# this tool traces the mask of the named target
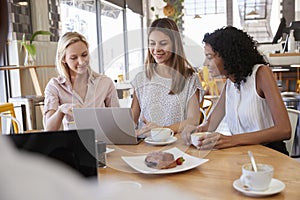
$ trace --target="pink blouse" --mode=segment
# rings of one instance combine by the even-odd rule
[[[92,74],[88,81],[88,87],[85,99],[82,99],[72,88],[70,81],[65,78],[61,76],[53,78],[49,81],[45,89],[44,111],[44,115],[50,110],[57,110],[60,105],[67,103],[79,104],[83,107],[119,107],[119,103],[116,89],[111,79],[107,76],[92,72]],[[74,121],[73,116],[65,115],[63,122],[65,128],[69,122]]]

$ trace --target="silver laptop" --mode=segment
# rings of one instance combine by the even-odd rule
[[[136,136],[135,131],[135,126],[133,120],[132,113],[130,108],[109,107],[107,108],[74,108],[73,111],[75,123],[77,129],[94,129],[95,131],[96,139],[99,141],[104,141],[108,144],[138,144],[141,140]]]

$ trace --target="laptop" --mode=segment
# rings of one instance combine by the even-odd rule
[[[104,108],[74,108],[73,113],[76,126],[77,129],[95,129],[96,140],[105,142],[108,144],[127,145],[131,145],[138,144],[142,139],[137,137],[135,131],[135,126],[133,121],[132,112],[130,108],[111,107]]]
[[[91,178],[97,178],[97,149],[95,139],[95,135],[94,130],[90,129],[85,130],[76,130],[60,131],[38,132],[22,134],[17,134],[3,135],[4,137],[8,137],[15,145],[18,149],[36,153],[46,156],[59,161],[74,169],[78,172],[84,177]]]

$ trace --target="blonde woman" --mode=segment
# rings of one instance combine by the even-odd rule
[[[187,60],[185,56],[181,39],[176,23],[172,20],[167,18],[162,18],[154,21],[149,28],[148,37],[148,54],[145,63],[145,71],[138,74],[132,82],[134,93],[131,107],[133,112],[134,120],[139,126],[138,135],[148,132],[155,127],[166,127],[170,128],[175,132],[181,131],[184,126],[188,124],[198,124],[200,116],[199,105],[199,95],[202,88],[197,75]]]
[[[73,121],[72,107],[119,107],[119,104],[115,87],[111,79],[104,75],[100,75],[92,70],[89,64],[89,46],[84,36],[76,32],[67,32],[59,39],[56,58],[56,65],[59,76],[51,79],[47,85],[45,90],[44,113],[44,118],[45,130],[58,130],[63,122],[64,129],[68,129],[68,124]]]

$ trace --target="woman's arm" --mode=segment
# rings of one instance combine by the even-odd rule
[[[134,92],[131,106],[131,111],[132,109],[134,123],[137,125],[140,114],[140,107],[136,94],[135,90]]]
[[[220,96],[217,102],[212,111],[208,117],[206,123],[197,128],[199,132],[204,131],[215,131],[220,123],[224,117],[225,113],[225,108],[226,90],[226,84],[225,84],[222,91]]]
[[[274,123],[274,126],[269,128],[258,131],[247,133],[239,134],[232,136],[226,136],[218,134],[211,134],[200,143],[198,144],[204,148],[210,148],[210,144],[214,144],[214,148],[225,148],[235,146],[243,145],[260,144],[289,139],[291,134],[291,126],[289,121],[288,114],[286,108],[284,104],[272,72],[268,66],[263,66],[258,69],[256,76],[256,88],[258,95],[265,99],[270,109]]]
[[[49,110],[45,115],[44,120],[44,127],[46,131],[54,131],[59,129],[62,123],[62,120],[64,116],[64,114],[58,111],[53,110]]]
[[[244,137],[240,136],[238,140],[239,142],[235,141],[240,145],[249,144],[259,144],[267,142],[280,141],[285,139],[289,139],[291,134],[291,126],[289,120],[287,111],[282,99],[281,95],[280,95],[278,87],[271,70],[268,66],[263,66],[258,69],[256,76],[256,89],[258,94],[263,98],[265,98],[268,105],[270,109],[274,125],[273,127],[244,135]]]
[[[67,103],[60,106],[59,106],[57,110],[49,110],[45,115],[44,122],[45,128],[45,130],[49,131],[53,131],[57,130],[61,127],[62,121],[65,115],[69,115],[73,116],[72,108],[78,107],[76,108],[82,107],[78,104]]]

